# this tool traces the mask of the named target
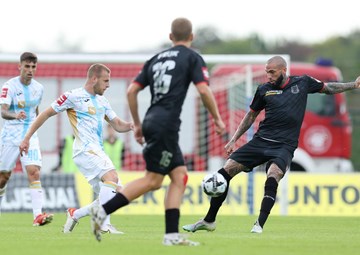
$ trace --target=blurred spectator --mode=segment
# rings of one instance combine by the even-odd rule
[[[58,165],[53,168],[52,171],[55,172],[60,171],[66,173],[74,173],[79,171],[73,160],[72,156],[73,154],[73,147],[74,137],[72,134],[66,136],[61,143],[58,150],[59,152],[59,158]]]
[[[107,136],[103,143],[105,153],[110,157],[117,171],[121,171],[124,158],[124,151],[125,149],[123,141],[117,137],[116,131],[112,128],[110,124],[107,125]],[[54,172],[60,171],[66,173],[74,173],[79,171],[72,158],[73,152],[73,147],[74,137],[72,134],[66,136],[61,143],[59,147],[59,160],[57,165],[51,170]]]
[[[125,149],[123,141],[117,137],[117,132],[112,128],[110,124],[108,124],[107,127],[107,136],[105,140],[104,141],[104,150],[108,156],[109,156],[112,161],[114,165],[116,170],[121,171],[124,160]]]

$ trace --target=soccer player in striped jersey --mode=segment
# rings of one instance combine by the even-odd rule
[[[103,95],[110,85],[110,70],[107,66],[98,63],[90,66],[87,73],[87,79],[84,86],[64,93],[45,110],[41,112],[27,132],[20,146],[20,151],[28,154],[29,146],[29,140],[33,133],[40,128],[47,119],[61,112],[66,111],[75,137],[73,148],[73,159],[79,170],[85,177],[97,195],[100,203],[104,203],[114,196],[116,192],[121,189],[121,184],[114,166],[112,162],[105,152],[103,146],[103,132],[105,121],[109,123],[117,132],[127,132],[133,129],[133,123],[121,120],[112,109],[108,101]],[[81,217],[89,215],[90,204],[78,209],[70,207],[67,211],[67,219],[63,229],[63,233],[71,233]],[[110,224],[110,217],[107,217],[101,229],[102,233],[123,234]],[[92,203],[98,203],[97,199]]]
[[[6,190],[7,183],[10,177],[20,153],[18,147],[28,129],[35,119],[39,112],[39,105],[42,99],[44,86],[33,78],[36,72],[38,60],[36,54],[29,52],[24,52],[20,57],[20,62],[18,66],[20,75],[9,80],[3,85],[0,99],[1,109],[1,115],[4,120],[4,124],[1,132],[0,171],[0,206]],[[33,226],[41,226],[51,222],[54,215],[42,212],[43,202],[43,192],[40,179],[40,171],[42,164],[41,154],[38,136],[35,132],[29,139],[29,154],[20,156],[20,160],[23,171],[27,173],[32,201],[33,221]]]

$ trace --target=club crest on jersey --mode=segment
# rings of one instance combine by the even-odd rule
[[[96,113],[96,108],[93,106],[89,106],[88,109],[88,113],[92,115],[95,115]]]
[[[278,95],[282,94],[284,92],[281,90],[270,90],[266,92],[265,95],[265,96],[269,96]]]
[[[25,108],[25,101],[18,101],[18,108],[22,108],[20,109]]]
[[[291,87],[291,91],[294,95],[295,94],[299,93],[299,89],[297,85],[295,85]]]
[[[57,99],[57,103],[60,107],[67,99],[67,97],[65,95],[62,95]]]
[[[6,98],[7,96],[8,88],[4,88],[2,89],[1,98]]]

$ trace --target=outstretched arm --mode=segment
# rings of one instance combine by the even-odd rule
[[[215,99],[212,92],[207,84],[205,82],[203,83],[197,84],[196,87],[200,95],[202,101],[204,105],[210,113],[212,116],[214,121],[216,133],[220,135],[224,134],[225,130],[225,124],[224,124],[220,115],[219,112]]]
[[[32,124],[29,129],[25,135],[25,136],[19,147],[21,156],[22,154],[22,152],[28,153],[29,146],[29,142],[31,137],[43,124],[46,120],[52,116],[56,115],[58,113],[51,107],[49,107],[38,115],[38,116]]]
[[[258,115],[259,115],[260,111],[255,111],[249,110],[242,120],[239,125],[235,133],[229,142],[225,145],[225,149],[228,155],[229,155],[233,152],[236,141],[249,129],[254,122]]]
[[[360,86],[360,76],[353,82],[349,82],[345,83],[335,82],[326,83],[323,90],[319,93],[331,94],[334,94],[343,92],[349,90],[358,89]]]
[[[118,117],[116,117],[112,120],[107,122],[109,122],[109,123],[114,129],[115,130],[120,133],[125,132],[129,132],[127,131],[133,130],[133,123],[131,122],[127,122],[123,120]]]

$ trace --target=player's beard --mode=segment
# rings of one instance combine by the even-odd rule
[[[103,95],[104,93],[105,92],[101,89],[100,85],[96,84],[94,86],[94,90],[95,94],[99,95]]]
[[[275,86],[278,87],[280,87],[282,84],[284,77],[282,73],[275,82]]]

